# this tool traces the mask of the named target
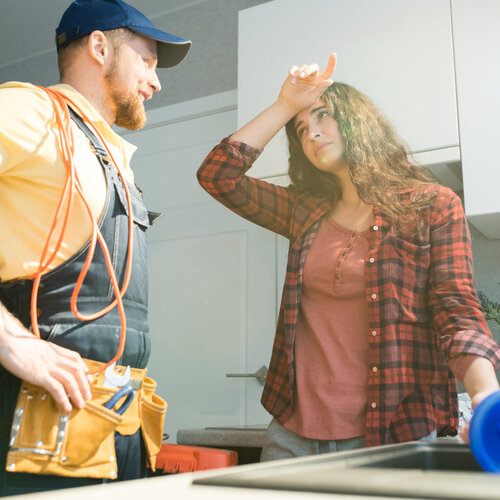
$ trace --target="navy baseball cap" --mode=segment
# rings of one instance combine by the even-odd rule
[[[96,30],[105,31],[125,27],[147,38],[157,41],[158,61],[158,67],[162,68],[175,66],[183,60],[191,46],[191,41],[187,40],[157,29],[148,18],[136,9],[121,0],[75,0],[64,13],[56,30],[56,41],[57,49],[64,47],[72,41],[89,34]]]

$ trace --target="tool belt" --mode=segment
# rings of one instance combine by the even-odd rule
[[[150,467],[155,470],[156,457],[161,447],[167,403],[155,393],[156,382],[146,376],[146,369],[132,369],[128,388],[106,387],[104,373],[95,374],[91,384],[92,398],[82,410],[74,408],[68,414],[62,411],[45,389],[22,381],[14,414],[6,466],[7,471],[75,477],[102,478],[117,478],[117,468],[114,438],[114,430],[123,435],[133,435],[140,427],[144,440]],[[91,372],[104,364],[84,359]],[[124,372],[126,368],[116,366],[115,370]]]

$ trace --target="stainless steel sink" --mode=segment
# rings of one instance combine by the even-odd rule
[[[226,473],[203,479],[194,480],[194,484],[330,493],[357,494],[404,498],[490,500],[500,500],[500,475],[483,472],[475,460],[468,446],[448,439],[431,442],[413,442],[289,460],[264,463],[240,470],[236,467]]]

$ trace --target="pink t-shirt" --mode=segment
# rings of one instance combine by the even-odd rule
[[[296,384],[295,402],[292,414],[284,426],[304,437],[325,440],[343,439],[365,435],[366,406],[368,383],[368,318],[365,291],[364,263],[368,250],[368,231],[359,232],[346,229],[335,223],[330,217],[326,216],[321,223],[318,233],[308,253],[305,264],[300,308],[295,340]]]

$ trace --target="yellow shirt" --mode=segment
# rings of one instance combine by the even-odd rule
[[[57,126],[51,102],[45,92],[29,83],[10,82],[0,86],[0,281],[29,277],[37,270],[44,245],[49,232],[67,175],[56,140]],[[71,121],[74,135],[75,151],[75,167],[88,203],[95,218],[99,219],[105,203],[106,181],[104,173],[83,132]],[[69,85],[60,84],[53,87],[71,98],[88,116],[98,128],[117,163],[129,180],[133,180],[133,174],[129,167],[131,157],[136,148],[117,135],[82,95]],[[73,204],[64,241],[49,269],[58,266],[77,252],[88,240],[91,234],[91,226],[88,214],[80,198],[76,194]],[[60,228],[60,224],[52,239],[51,248],[55,247]]]

